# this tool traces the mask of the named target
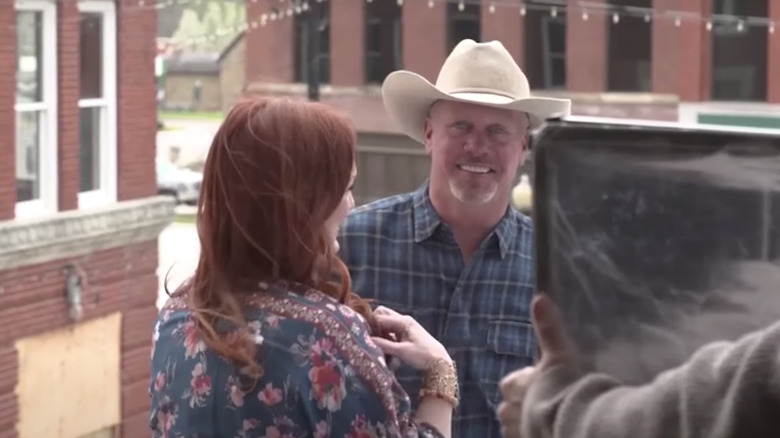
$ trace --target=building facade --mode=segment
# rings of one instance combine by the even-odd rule
[[[780,77],[780,32],[774,32],[773,21],[780,29],[780,0],[598,0],[590,2],[568,0],[247,0],[246,87],[249,94],[306,96],[307,58],[306,16],[315,11],[323,18],[318,25],[321,99],[351,115],[361,135],[361,189],[371,192],[357,194],[369,198],[409,189],[420,182],[428,167],[420,148],[400,136],[384,113],[378,86],[389,72],[401,68],[412,70],[434,82],[447,53],[460,39],[501,40],[524,70],[536,95],[571,97],[574,115],[706,122],[724,111],[762,115],[780,112],[780,81],[769,79]],[[780,129],[780,118],[755,123],[776,123]]]
[[[157,11],[153,2],[134,0],[17,0],[0,9],[0,153],[4,159],[0,161],[0,395],[0,435],[10,437],[134,437],[148,435],[148,367],[151,331],[156,314],[158,234],[173,219],[173,201],[156,196],[155,167],[156,116],[154,60]]]

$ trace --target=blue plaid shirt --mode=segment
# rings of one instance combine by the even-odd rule
[[[481,245],[466,266],[449,226],[441,221],[430,200],[427,183],[416,191],[376,201],[357,208],[348,217],[340,236],[341,255],[350,270],[355,292],[399,312],[411,315],[446,347],[458,366],[461,402],[453,420],[453,437],[496,438],[501,436],[495,411],[500,400],[498,382],[513,370],[533,364],[536,351],[536,342],[530,320],[530,307],[535,279],[532,253],[533,227],[530,219],[511,208]],[[398,371],[398,378],[416,405],[421,382],[418,372],[404,366]]]

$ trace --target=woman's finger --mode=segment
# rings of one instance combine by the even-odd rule
[[[386,355],[396,356],[403,351],[405,347],[408,347],[404,343],[396,342],[384,338],[378,337],[372,337],[374,342]]]
[[[384,306],[379,306],[373,311],[376,313],[386,315],[395,315],[400,316],[401,314],[392,309],[389,308]]]
[[[376,324],[384,331],[391,332],[399,334],[403,334],[409,330],[411,322],[406,316],[398,314],[394,315],[390,314],[375,314],[374,316]]]

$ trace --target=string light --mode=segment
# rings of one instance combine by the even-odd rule
[[[660,12],[651,8],[616,6],[605,2],[592,2],[582,1],[564,6],[538,3],[529,3],[523,0],[489,0],[487,7],[489,13],[494,14],[497,8],[506,6],[517,7],[520,17],[526,16],[528,10],[547,12],[552,18],[556,18],[562,13],[580,12],[582,21],[588,21],[593,14],[611,17],[611,21],[617,25],[623,17],[635,17],[640,18],[649,23],[658,17],[672,19],[675,27],[681,27],[683,20],[687,22],[698,22],[703,24],[707,30],[711,30],[719,23],[732,23],[738,32],[743,32],[746,27],[766,27],[770,35],[774,33],[776,25],[774,21],[759,17],[740,17],[739,21],[735,21],[735,17],[720,15],[705,15],[672,10]],[[275,21],[303,13],[310,9],[306,0],[278,0],[281,4],[288,3],[297,5],[281,11],[265,13],[251,21],[247,27],[254,29],[259,27],[253,23],[258,22],[262,28],[268,21]],[[429,8],[434,8],[436,3],[449,3],[456,4],[459,11],[465,11],[467,4],[481,4],[480,0],[426,0]],[[402,7],[406,4],[405,0],[396,0],[397,6]],[[139,4],[144,2],[149,3],[156,0],[139,0]],[[338,0],[315,0],[319,3]],[[381,0],[364,0],[369,4]],[[254,2],[265,0],[250,0]]]

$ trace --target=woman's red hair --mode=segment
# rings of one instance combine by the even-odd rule
[[[367,302],[352,294],[349,274],[344,264],[333,251],[331,240],[323,225],[339,205],[348,188],[356,158],[356,133],[349,119],[322,104],[286,99],[252,99],[240,102],[230,111],[215,136],[206,160],[197,216],[197,225],[201,248],[199,263],[192,279],[173,294],[186,296],[203,340],[213,350],[235,364],[249,377],[255,380],[263,373],[255,358],[255,343],[248,331],[241,296],[257,291],[258,283],[282,280],[302,283],[330,295],[353,308],[371,322],[371,309]],[[225,322],[238,329],[229,333],[222,329]]]

